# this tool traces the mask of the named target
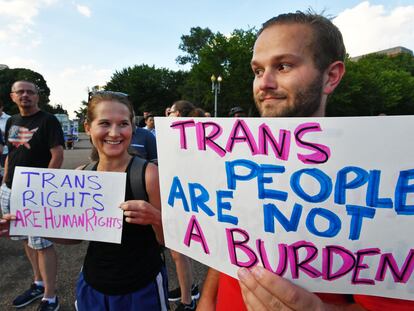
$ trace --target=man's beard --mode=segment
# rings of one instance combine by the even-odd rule
[[[279,107],[272,107],[275,109],[267,109],[261,108],[262,98],[269,95],[277,97],[286,96],[287,92],[282,94],[276,91],[265,91],[258,95],[258,98],[255,97],[256,105],[262,117],[308,117],[313,115],[319,108],[321,104],[323,79],[322,75],[318,75],[307,88],[300,89],[295,92],[293,100],[293,104],[287,100],[292,100],[292,96],[286,97],[285,102],[279,104]]]

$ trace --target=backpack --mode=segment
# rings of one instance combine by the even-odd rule
[[[134,156],[131,164],[129,178],[129,182],[131,187],[132,193],[134,199],[138,199],[148,201],[148,196],[146,190],[145,184],[143,184],[144,179],[143,176],[148,161],[138,157]],[[97,163],[97,161],[93,161],[85,165],[81,170],[93,170]]]

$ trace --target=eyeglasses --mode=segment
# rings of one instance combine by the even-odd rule
[[[125,93],[121,92],[114,91],[100,90],[98,91],[93,91],[88,93],[88,103],[93,97],[98,96],[107,95],[111,95],[125,98],[129,99],[129,95]]]
[[[29,90],[31,89],[27,90],[22,90],[12,91],[12,93],[14,93],[20,96],[21,96],[25,93],[30,96],[32,96],[36,94],[38,94],[38,92],[33,90]]]
[[[169,116],[174,113],[177,113],[179,111],[177,110],[172,110],[168,111],[168,116]]]

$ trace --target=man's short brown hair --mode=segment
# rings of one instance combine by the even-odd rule
[[[321,72],[325,71],[329,65],[336,61],[345,61],[346,52],[341,33],[338,28],[334,25],[330,19],[314,12],[310,10],[305,13],[300,11],[292,13],[281,14],[266,21],[262,26],[258,33],[258,36],[267,28],[274,25],[291,24],[299,24],[308,25],[313,31],[312,45],[310,46],[316,68]]]

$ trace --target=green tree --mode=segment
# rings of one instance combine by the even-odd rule
[[[192,66],[182,91],[184,98],[189,100],[206,110],[213,112],[214,107],[214,95],[211,91],[211,83],[210,78],[212,74],[223,77],[218,103],[218,116],[226,116],[231,107],[238,106],[243,107],[246,111],[250,111],[250,115],[255,113],[252,102],[252,89],[251,85],[253,76],[249,65],[251,58],[253,45],[256,37],[256,31],[254,28],[247,30],[236,29],[228,37],[218,32],[213,34],[208,28],[202,29],[197,27],[190,30],[190,35],[181,37],[182,41],[179,47],[186,54],[177,58],[179,64],[191,64]]]
[[[44,110],[53,112],[55,108],[49,105],[49,100],[50,90],[45,80],[42,75],[36,72],[29,69],[21,68],[16,68],[14,69],[6,69],[0,70],[0,97],[3,102],[4,106],[4,111],[10,114],[14,114],[18,113],[18,109],[16,105],[11,101],[10,94],[11,87],[14,82],[20,80],[26,80],[34,83],[38,86],[39,90],[40,99],[39,100],[39,107]]]
[[[404,53],[393,57],[375,54],[365,56],[357,61],[346,59],[346,67],[347,71],[341,83],[330,99],[328,106],[327,112],[329,116],[374,116],[381,113],[390,114],[414,114],[414,58],[408,54]]]
[[[133,104],[136,113],[141,114],[145,111],[151,111],[157,115],[164,115],[164,111],[166,107],[171,105],[173,101],[177,100],[181,98],[180,89],[187,74],[182,71],[173,71],[163,68],[158,69],[153,66],[142,65],[125,68],[120,71],[116,71],[112,76],[110,80],[105,87],[106,90],[110,90],[124,92],[128,94]]]

